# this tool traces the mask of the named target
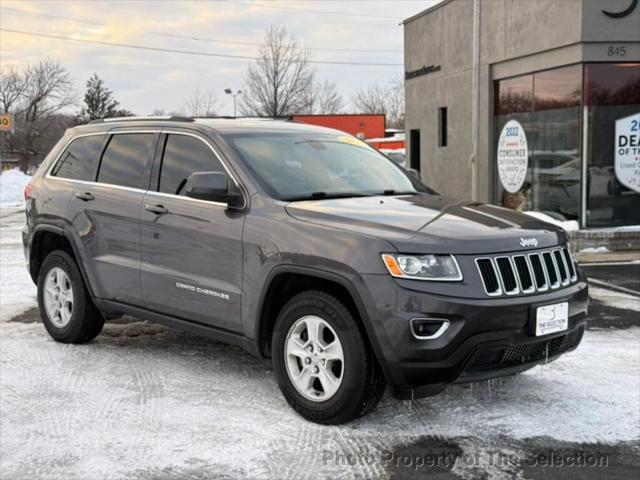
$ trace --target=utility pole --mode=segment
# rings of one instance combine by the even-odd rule
[[[480,0],[474,0],[473,5],[474,22],[473,27],[473,61],[472,84],[472,150],[469,159],[469,166],[471,169],[471,198],[474,202],[478,200],[478,179],[479,145],[479,103],[480,71],[481,67],[480,62],[480,25],[481,4]]]
[[[225,89],[226,94],[232,95],[233,99],[234,113],[234,119],[237,115],[236,104],[236,100],[237,96],[241,95],[242,91],[241,90],[237,90],[237,92],[233,94],[233,90],[229,88]]]

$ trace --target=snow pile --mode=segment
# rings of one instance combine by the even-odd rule
[[[24,190],[25,186],[32,177],[17,169],[13,169],[0,173],[0,205],[4,207],[15,205],[21,205],[24,201]]]
[[[565,221],[561,221],[554,218],[544,213],[535,211],[526,211],[522,213],[538,219],[545,222],[558,226],[562,228],[567,232],[579,230],[579,225],[577,221],[573,220]]]
[[[598,246],[600,247],[590,247],[579,250],[579,253],[609,253],[610,251],[607,247],[603,246]]]

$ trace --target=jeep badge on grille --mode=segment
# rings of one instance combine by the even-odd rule
[[[534,248],[538,246],[538,242],[537,239],[533,238],[520,238],[520,245],[523,247],[530,247]]]

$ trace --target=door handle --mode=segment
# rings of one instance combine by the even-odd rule
[[[90,201],[94,200],[95,197],[89,192],[84,192],[82,193],[77,193],[76,192],[75,197],[83,201]]]
[[[160,215],[168,213],[168,209],[162,205],[159,205],[145,204],[144,208],[148,211],[158,215]]]

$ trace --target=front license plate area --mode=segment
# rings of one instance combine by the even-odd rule
[[[568,302],[554,304],[541,306],[536,309],[536,322],[535,335],[540,336],[567,330],[568,326],[568,318],[569,306]]]

